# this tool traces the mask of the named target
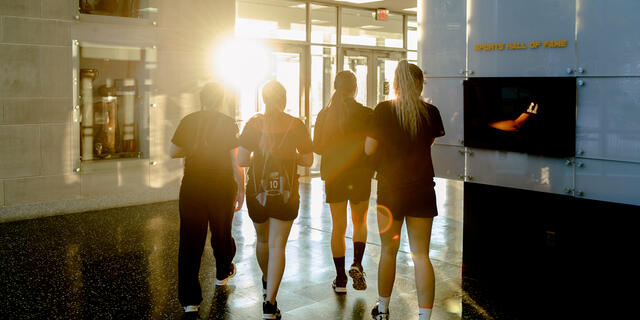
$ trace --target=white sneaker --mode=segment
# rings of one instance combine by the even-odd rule
[[[228,276],[224,279],[221,280],[217,279],[216,280],[216,286],[223,286],[227,284],[228,280],[235,276],[236,272],[236,267],[234,263],[232,261],[231,265],[231,269]]]

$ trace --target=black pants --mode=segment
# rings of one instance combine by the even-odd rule
[[[197,183],[183,181],[180,191],[179,203],[180,219],[180,238],[178,264],[178,274],[179,300],[183,306],[190,305],[199,305],[202,300],[201,289],[198,276],[207,233],[207,225],[211,231],[211,244],[216,262],[216,279],[223,279],[227,277],[230,271],[230,265],[236,253],[236,246],[231,231],[233,217],[234,213],[233,208],[236,192],[235,183],[218,184],[214,183]]]

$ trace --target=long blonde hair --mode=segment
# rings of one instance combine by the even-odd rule
[[[411,138],[415,138],[422,125],[422,118],[426,119],[426,123],[429,124],[429,118],[427,110],[423,105],[421,94],[424,81],[422,70],[417,66],[413,64],[409,64],[407,60],[403,60],[399,62],[395,72],[394,83],[394,87],[396,98],[393,102],[396,112],[397,118],[402,128],[409,134]]]

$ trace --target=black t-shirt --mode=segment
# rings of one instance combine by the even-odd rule
[[[312,152],[312,142],[309,134],[305,126],[302,121],[283,112],[276,112],[268,116],[269,121],[274,121],[265,127],[265,122],[267,116],[260,114],[253,117],[247,122],[239,139],[239,145],[252,152],[253,152],[253,159],[248,173],[249,179],[247,186],[247,195],[251,195],[255,194],[254,183],[255,179],[260,179],[264,162],[264,155],[261,146],[261,142],[264,131],[275,146],[280,147],[272,149],[272,154],[283,160],[287,169],[294,178],[292,194],[292,198],[298,198],[297,160],[297,153],[304,154]]]
[[[184,180],[223,182],[233,181],[233,172],[230,151],[238,146],[238,127],[233,119],[217,111],[204,110],[192,113],[184,117],[179,124],[172,139],[172,143],[182,148],[186,154],[184,173]]]
[[[370,163],[364,153],[364,144],[373,111],[350,98],[346,105],[347,109],[347,118],[342,129],[327,122],[331,121],[329,113],[332,111],[327,108],[323,108],[318,115],[315,126],[314,135],[314,151],[322,156],[321,165],[321,178],[327,181],[331,181],[340,176],[346,174],[355,174],[371,177],[373,172],[370,167]]]
[[[373,114],[372,127],[369,136],[377,140],[379,144],[376,153],[376,165],[378,185],[378,189],[382,191],[391,191],[409,188],[419,188],[427,186],[431,188],[434,172],[431,155],[431,146],[432,140],[445,134],[443,124],[438,109],[431,104],[423,103],[428,112],[429,120],[423,118],[418,135],[413,139],[401,126],[396,115],[395,108],[392,101],[386,101],[377,105]]]

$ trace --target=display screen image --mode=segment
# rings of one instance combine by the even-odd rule
[[[565,77],[541,77],[533,78],[471,78],[464,81],[464,118],[465,146],[478,148],[517,152],[554,157],[569,157],[575,155],[576,90],[576,79]]]

